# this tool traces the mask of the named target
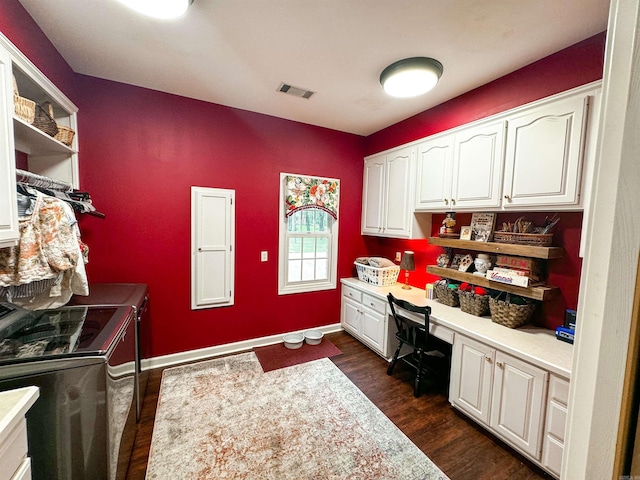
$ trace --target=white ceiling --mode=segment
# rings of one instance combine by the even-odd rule
[[[606,29],[609,0],[195,0],[187,14],[178,20],[161,21],[139,16],[115,0],[19,0],[76,72],[351,133],[368,135],[504,75]],[[431,56],[444,64],[442,79],[433,91],[414,99],[397,99],[386,96],[379,83],[379,74],[389,63],[411,56]],[[281,82],[317,92],[309,101],[277,92]]]

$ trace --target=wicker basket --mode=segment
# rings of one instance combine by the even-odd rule
[[[457,289],[449,289],[446,285],[438,284],[434,284],[434,292],[435,290],[437,300],[441,303],[452,307],[456,307],[460,305],[459,295]]]
[[[525,245],[546,246],[550,246],[552,243],[553,234],[530,234],[506,232],[494,232],[493,237],[493,241],[499,243],[520,244]]]
[[[354,262],[357,271],[358,277],[360,280],[376,286],[391,286],[396,283],[400,270],[399,266],[380,267],[380,268],[362,264],[358,262]]]
[[[26,98],[20,96],[19,93],[15,76],[14,75],[13,81],[14,115],[19,118],[30,124],[33,122],[35,115],[35,111],[36,103],[33,101]]]
[[[59,141],[68,146],[71,146],[72,144],[75,133],[75,131],[69,127],[57,124],[58,131],[54,138]]]
[[[517,328],[528,322],[532,315],[535,308],[535,303],[519,305],[492,298],[490,298],[489,303],[492,321],[501,325],[511,328]]]
[[[39,129],[54,138],[58,131],[58,127],[53,115],[53,108],[50,103],[46,102],[42,105],[36,105],[36,112],[35,117],[32,123],[34,127]]]
[[[460,291],[458,292],[461,311],[477,316],[483,316],[488,314],[490,310],[489,305],[489,295],[478,295],[471,292]]]

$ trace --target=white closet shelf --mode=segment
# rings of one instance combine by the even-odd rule
[[[13,116],[13,121],[15,140],[15,148],[19,151],[32,155],[50,155],[61,154],[68,155],[77,153],[74,149],[57,140],[19,118]]]

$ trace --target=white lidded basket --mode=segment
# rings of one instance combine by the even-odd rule
[[[391,286],[396,283],[400,270],[399,266],[380,267],[380,268],[362,264],[354,261],[358,276],[360,280],[376,286]]]

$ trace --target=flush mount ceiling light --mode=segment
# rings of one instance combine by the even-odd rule
[[[193,2],[193,0],[117,0],[131,9],[148,16],[160,19],[170,19],[179,17],[185,14],[188,9]]]
[[[380,82],[386,93],[392,96],[399,97],[411,97],[423,94],[434,88],[443,72],[443,67],[440,62],[432,58],[424,57],[412,57],[395,62],[384,69],[380,76]]]

